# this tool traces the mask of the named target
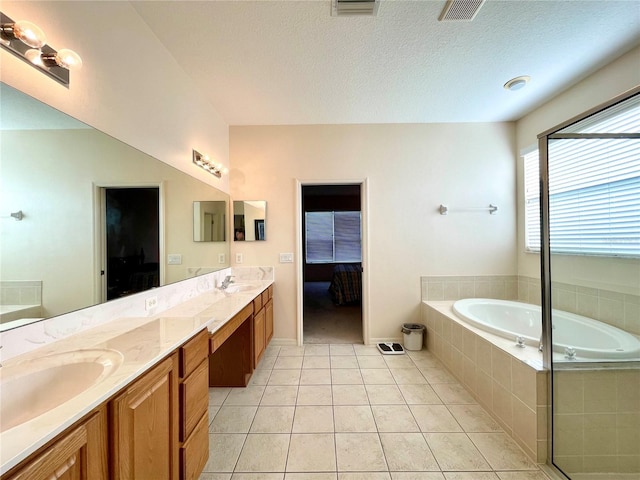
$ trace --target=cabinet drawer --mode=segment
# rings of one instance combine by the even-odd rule
[[[208,407],[208,362],[203,361],[195,370],[192,374],[187,377],[180,385],[180,404],[181,408],[180,415],[180,441],[185,441],[192,432],[203,414],[207,413]]]
[[[208,354],[208,333],[206,329],[199,333],[180,348],[179,353],[180,366],[179,371],[180,378],[185,378],[191,374],[191,372],[207,358]]]
[[[269,289],[264,290],[261,295],[262,299],[262,301],[263,307],[268,302],[270,298]]]
[[[206,412],[199,420],[192,434],[184,444],[180,447],[180,476],[181,480],[197,480],[205,466],[209,456],[208,418],[208,414]]]
[[[257,295],[253,301],[253,310],[254,314],[255,314],[261,310],[263,305],[262,302],[262,297],[261,295]]]

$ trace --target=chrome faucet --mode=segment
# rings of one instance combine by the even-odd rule
[[[225,277],[225,278],[222,282],[219,288],[224,290],[225,289],[232,283],[234,283],[232,279],[235,277],[230,275],[229,275]]]
[[[543,334],[544,336],[543,332],[540,337],[539,346],[538,350],[541,352],[543,351]]]

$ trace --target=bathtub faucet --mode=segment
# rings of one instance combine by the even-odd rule
[[[539,344],[539,349],[538,347],[539,352],[542,352],[543,350],[543,334],[541,334]]]

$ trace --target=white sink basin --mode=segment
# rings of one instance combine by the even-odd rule
[[[4,431],[33,419],[55,408],[82,393],[114,372],[122,362],[123,358],[119,352],[106,349],[90,349],[51,355],[18,363],[0,368],[0,431]]]
[[[227,293],[234,293],[246,291],[256,289],[256,285],[250,284],[237,284],[233,283],[228,286],[224,291]]]

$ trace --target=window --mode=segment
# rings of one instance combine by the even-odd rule
[[[552,253],[640,257],[640,140],[631,138],[565,138],[549,140],[549,165],[550,243]],[[539,156],[537,150],[524,156],[525,190],[525,240],[527,251],[540,252],[540,230]],[[591,120],[579,133],[627,132],[640,132],[640,106],[637,102],[630,108],[616,112],[615,116],[595,121]]]
[[[348,263],[361,261],[361,213],[357,211],[346,211],[342,212],[305,212],[306,263]]]

